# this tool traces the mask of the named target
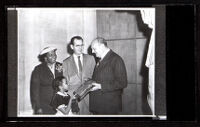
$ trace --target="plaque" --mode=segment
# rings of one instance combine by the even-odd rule
[[[90,79],[88,80],[87,80],[76,89],[73,93],[75,96],[75,97],[79,103],[86,95],[87,95],[94,86],[94,85],[91,84],[94,82],[94,81]]]

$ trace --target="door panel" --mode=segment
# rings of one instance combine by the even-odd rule
[[[97,35],[106,39],[108,43],[108,47],[110,48],[119,55],[121,56],[125,63],[127,72],[128,80],[128,84],[127,88],[124,89],[123,96],[123,110],[121,114],[130,115],[140,115],[145,114],[143,111],[143,104],[146,99],[144,97],[144,86],[146,87],[148,85],[144,85],[144,79],[145,74],[142,73],[147,73],[144,69],[144,60],[146,53],[146,39],[143,35],[138,29],[138,24],[136,18],[136,17],[133,13],[102,10],[101,11],[97,11]]]
[[[128,83],[133,84],[133,83],[137,83],[136,74],[137,70],[136,53],[136,41],[134,40],[121,40],[117,41],[118,40],[114,41],[109,41],[108,43],[108,47],[109,47],[115,52],[122,57],[123,61],[124,60],[127,72],[128,79]]]
[[[120,12],[108,10],[98,10],[97,13],[97,31],[98,35],[107,39],[117,39],[134,38],[136,35],[136,30],[137,28],[136,23],[133,23],[136,21],[135,16],[130,14],[126,12]]]

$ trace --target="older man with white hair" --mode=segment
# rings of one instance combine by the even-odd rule
[[[94,85],[94,86],[90,93],[90,106],[89,104],[90,112],[96,115],[115,115],[119,114],[122,110],[122,94],[123,90],[127,85],[127,77],[126,68],[123,59],[117,54],[109,48],[108,48],[106,40],[103,38],[98,37],[94,40],[93,40],[91,45],[92,51],[92,52],[96,54],[96,57],[100,58],[100,60],[97,64],[94,71],[92,79],[97,82],[92,84]]]
[[[62,64],[58,62],[56,62],[57,57],[56,52],[57,49],[53,47],[45,47],[40,53],[38,57],[41,62],[41,64],[37,65],[34,69],[32,73],[31,80],[30,92],[31,102],[34,113],[35,114],[40,114],[47,115],[54,114],[57,112],[48,104],[50,104],[53,93],[52,83],[55,78],[62,75]]]

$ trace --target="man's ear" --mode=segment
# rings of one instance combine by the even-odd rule
[[[74,48],[72,44],[70,44],[70,47],[73,51]]]

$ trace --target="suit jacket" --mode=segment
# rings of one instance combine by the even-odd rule
[[[70,85],[69,90],[68,89],[69,94],[72,94],[80,85],[84,83],[84,80],[90,78],[91,80],[93,73],[96,62],[95,64],[95,60],[93,56],[85,54],[83,54],[83,61],[82,76],[79,75],[78,70],[76,66],[75,61],[73,55],[72,55],[64,60],[63,63],[63,75],[67,78]],[[89,96],[87,96],[86,98],[79,103],[80,110],[80,114],[88,115],[89,113],[89,108],[88,110],[89,104]]]
[[[95,67],[94,73],[93,76],[93,80],[101,84],[102,89],[96,91],[90,92],[90,105],[89,105],[91,113],[92,112],[94,112],[102,114],[111,114],[120,112],[122,109],[122,96],[123,87],[124,89],[127,85],[127,77],[126,68],[122,58],[111,50],[110,50],[99,64],[99,65]]]
[[[68,78],[70,84],[73,85],[80,85],[80,83],[86,79],[90,78],[91,80],[93,72],[94,71],[95,63],[94,57],[90,55],[84,54],[83,55],[83,65],[82,76],[81,78],[79,74],[78,75],[78,70],[76,66],[75,61],[73,56],[71,56],[67,58],[63,61],[63,70],[64,68],[63,75],[67,78]]]
[[[31,80],[30,92],[31,100],[32,107],[34,111],[38,110],[40,107],[43,111],[43,114],[54,114],[55,112],[50,105],[51,100],[53,95],[53,90],[52,83],[54,79],[54,75],[53,74],[49,68],[46,63],[39,64],[41,65],[36,66],[32,73]],[[59,70],[55,67],[55,77],[62,76],[62,70]],[[55,66],[62,65],[61,64],[61,63],[56,62]]]

